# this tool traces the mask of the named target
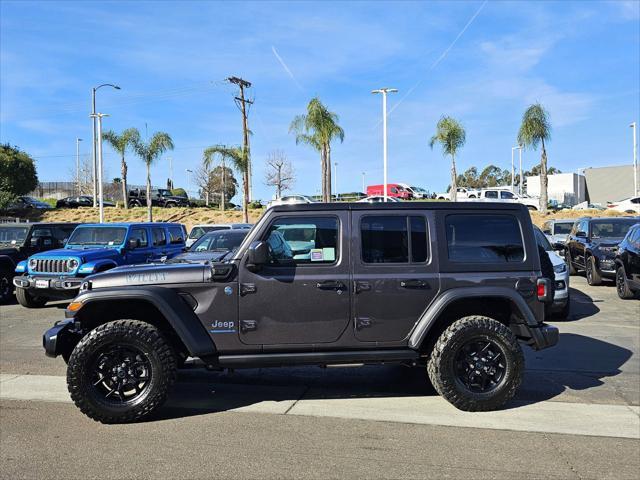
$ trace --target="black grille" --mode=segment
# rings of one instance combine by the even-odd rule
[[[73,270],[69,266],[69,260],[65,259],[36,259],[36,267],[32,269],[32,271],[46,273],[68,273]]]

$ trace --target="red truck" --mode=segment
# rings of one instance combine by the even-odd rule
[[[387,183],[387,196],[392,197],[399,198],[405,200],[411,199],[412,197],[411,193],[402,186],[398,184],[392,183]],[[384,184],[374,185],[367,186],[367,196],[384,196]]]

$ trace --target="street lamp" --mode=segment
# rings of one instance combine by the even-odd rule
[[[337,179],[337,172],[338,162],[334,162],[334,190],[336,193],[336,201],[340,200],[339,199],[339,197],[337,187],[338,186]]]
[[[377,89],[370,92],[373,94],[381,93],[383,97],[383,166],[384,174],[383,172],[384,184],[384,201],[388,202],[387,182],[388,184],[387,169],[388,158],[387,145],[387,93],[394,93],[399,91],[393,88],[383,88],[381,89]]]
[[[514,188],[515,175],[514,160],[514,151],[517,149],[521,149],[521,147],[520,146],[516,146],[511,148],[511,190],[513,194]],[[521,169],[521,162],[520,164],[520,171]]]
[[[365,186],[365,180],[366,172],[362,172],[362,193],[366,193]]]
[[[637,148],[636,122],[632,122],[629,126],[633,129],[633,161],[634,183],[634,195],[637,196],[639,195],[638,167]]]
[[[80,187],[80,171],[79,150],[79,143],[83,140],[80,138],[76,138],[76,176],[77,190],[77,194],[80,195],[81,194]]]
[[[96,113],[90,116],[95,120],[97,117],[97,130],[98,140],[97,144],[98,148],[98,191],[99,213],[99,223],[104,223],[104,213],[103,190],[103,166],[102,143],[103,145],[102,136],[102,118],[110,116],[108,114]]]
[[[93,207],[97,207],[96,192],[96,180],[97,158],[97,150],[96,127],[96,91],[101,88],[107,86],[111,87],[117,90],[122,89],[118,86],[113,84],[106,83],[92,88],[92,110],[91,114],[92,122],[92,145],[93,177]]]

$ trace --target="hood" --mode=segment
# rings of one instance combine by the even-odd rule
[[[228,251],[203,251],[199,252],[186,252],[176,255],[166,263],[180,263],[179,260],[184,260],[198,262],[213,262],[218,261],[228,254]]]
[[[105,272],[89,276],[87,279],[91,281],[91,289],[100,288],[137,285],[158,285],[192,283],[201,283],[207,280],[211,274],[211,268],[202,264],[172,264],[161,263],[157,264],[151,264],[133,265],[114,268]]]
[[[602,238],[593,239],[592,242],[595,245],[599,247],[614,247],[619,245],[622,241],[624,237],[600,237]]]
[[[68,256],[69,257],[79,257],[84,259],[83,262],[92,261],[105,258],[114,258],[119,256],[119,251],[115,248],[103,248],[96,247],[92,248],[67,248],[51,250],[33,255],[33,257],[38,258],[56,257],[57,258]]]

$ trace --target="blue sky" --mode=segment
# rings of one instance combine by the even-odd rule
[[[297,170],[296,192],[318,193],[320,180],[318,154],[306,146],[297,146],[287,127],[316,94],[338,116],[345,131],[345,142],[333,146],[333,160],[338,163],[338,191],[360,190],[363,170],[368,184],[382,182],[381,99],[369,91],[386,85],[400,90],[389,98],[389,181],[412,183],[439,192],[447,186],[450,168],[438,149],[430,150],[427,143],[441,114],[457,117],[467,129],[467,143],[459,155],[459,170],[492,163],[508,169],[521,115],[528,104],[539,100],[549,110],[554,130],[548,150],[550,164],[566,172],[589,166],[626,164],[632,161],[630,121],[638,121],[640,104],[640,2],[547,2],[450,1],[446,2],[257,2],[253,3],[179,2],[23,2],[0,0],[0,141],[18,145],[37,159],[39,178],[46,181],[69,181],[75,160],[75,137],[90,140],[90,87],[107,82],[120,84],[122,91],[101,89],[98,94],[98,110],[111,115],[103,124],[117,131],[134,126],[143,132],[167,131],[177,147],[153,168],[153,184],[163,184],[169,173],[167,157],[173,157],[175,186],[187,184],[185,169],[195,169],[206,145],[241,143],[241,117],[232,100],[234,88],[223,80],[232,74],[252,81],[251,96],[256,101],[250,112],[255,198],[270,199],[274,191],[263,184],[265,159],[272,149],[284,150]],[[144,183],[144,168],[141,160],[129,155],[130,182]],[[110,177],[119,176],[119,159],[105,146],[105,166]],[[526,169],[538,162],[539,152],[524,153]],[[89,153],[89,140],[81,144],[81,154]]]

